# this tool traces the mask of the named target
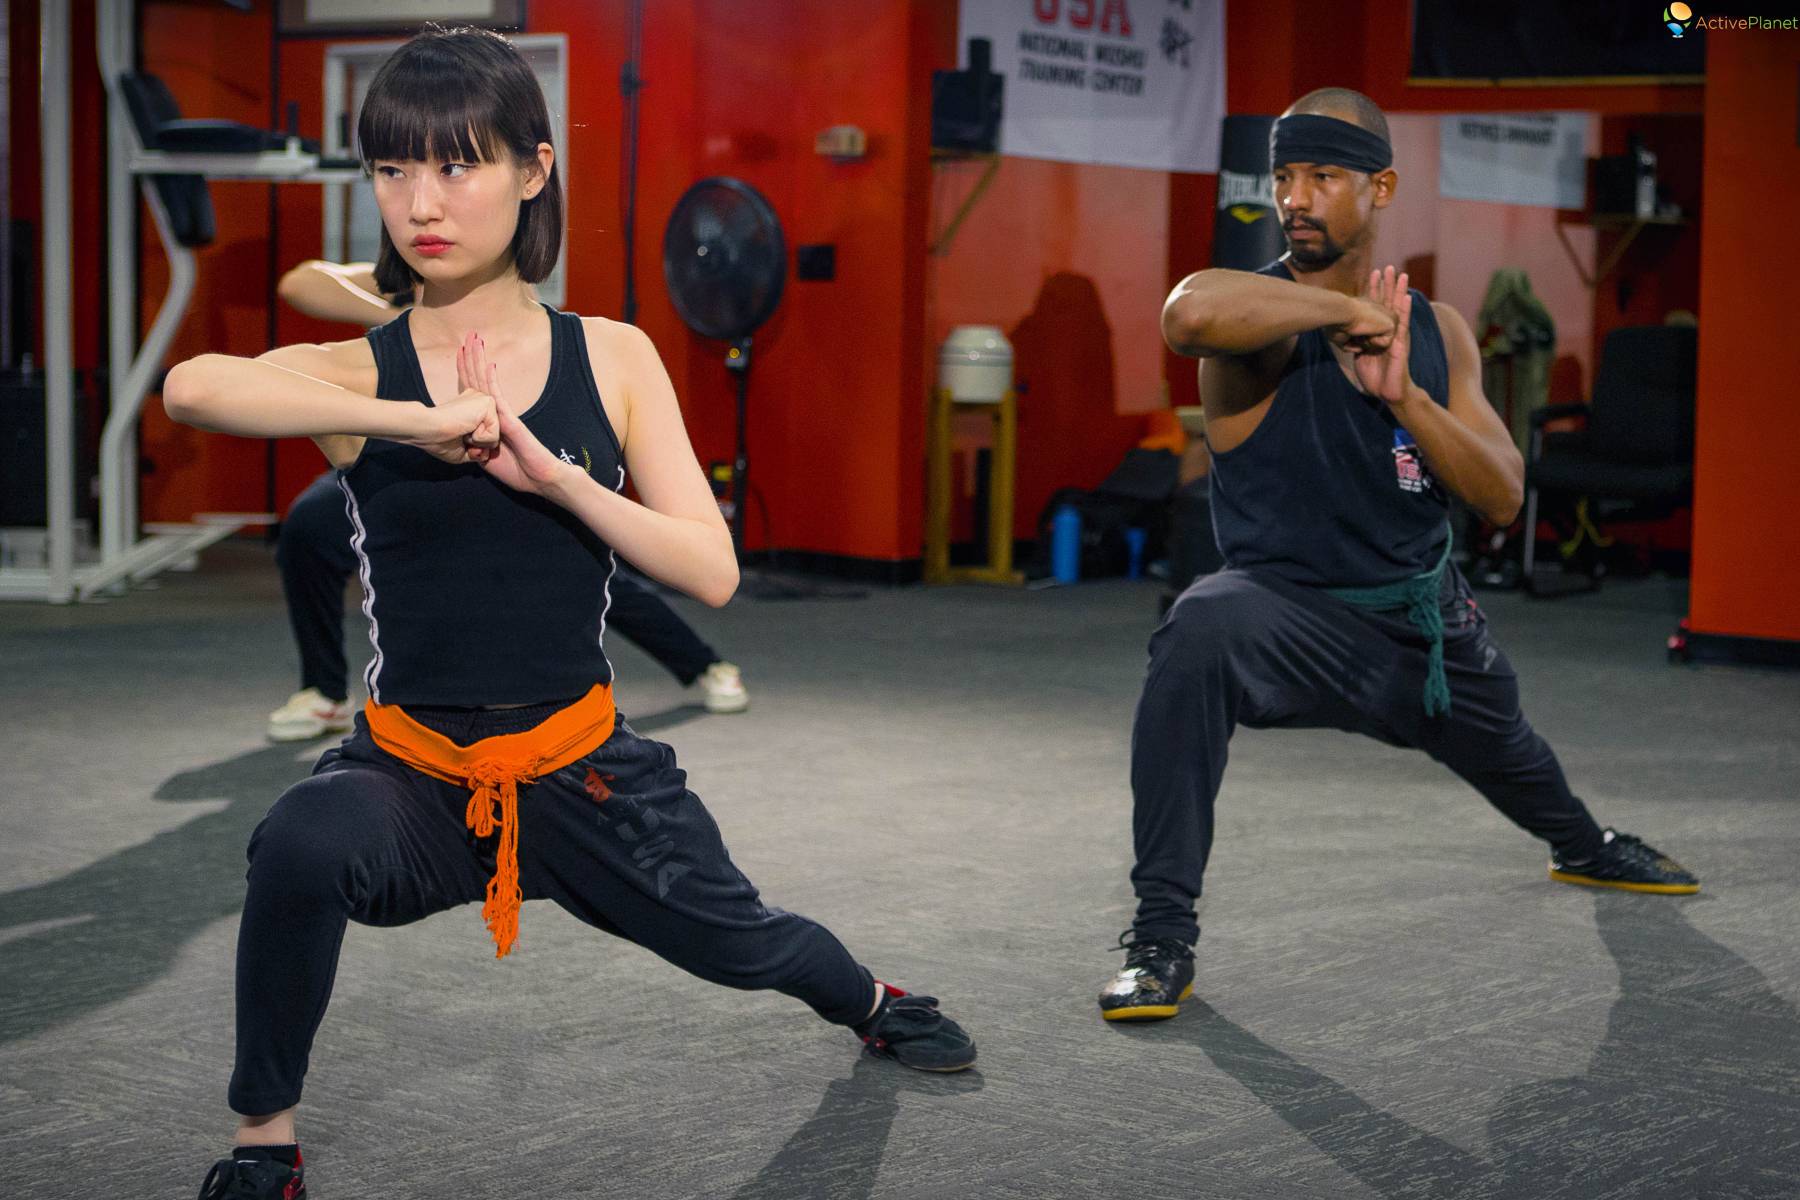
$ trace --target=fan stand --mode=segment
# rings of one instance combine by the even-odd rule
[[[752,337],[745,336],[730,342],[723,365],[736,376],[736,449],[732,475],[732,510],[731,531],[735,556],[741,565],[744,558],[744,537],[746,502],[748,497],[747,480],[748,463],[746,434],[747,418],[747,399]]]
[[[731,531],[734,550],[739,566],[740,579],[737,595],[756,600],[856,599],[867,595],[862,589],[823,586],[751,567],[745,564],[744,534],[748,496],[747,401],[752,339],[747,335],[730,342],[723,364],[736,376],[736,450],[732,475],[732,508]]]

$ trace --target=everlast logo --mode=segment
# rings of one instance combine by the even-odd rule
[[[1224,209],[1239,204],[1248,204],[1266,207],[1271,205],[1273,190],[1272,174],[1250,174],[1221,170],[1218,177],[1218,193],[1217,208]]]

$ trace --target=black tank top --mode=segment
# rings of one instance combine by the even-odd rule
[[[1228,566],[1261,568],[1301,584],[1343,587],[1380,586],[1434,569],[1441,558],[1447,530],[1448,495],[1428,472],[1414,442],[1383,401],[1360,392],[1343,373],[1322,330],[1301,333],[1264,418],[1247,440],[1232,450],[1213,453],[1210,486],[1214,531]],[[1448,363],[1439,325],[1426,296],[1412,290],[1410,368],[1413,381],[1439,405],[1448,406]],[[1276,261],[1257,273],[1292,280],[1286,264]]]
[[[565,509],[541,498],[512,490],[473,464],[447,464],[414,447],[371,437],[356,462],[340,474],[353,534],[374,654],[364,677],[372,699],[385,704],[479,707],[522,704],[579,696],[613,676],[602,643],[615,557],[610,547]],[[545,306],[551,324],[551,363],[543,394],[520,417],[545,446],[616,492],[624,483],[621,449],[599,400],[580,317]],[[366,334],[378,366],[378,397],[431,403],[411,338],[408,312]]]

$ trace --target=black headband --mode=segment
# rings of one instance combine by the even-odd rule
[[[1350,122],[1315,114],[1296,114],[1279,118],[1274,124],[1271,136],[1271,168],[1277,169],[1287,164],[1335,165],[1359,172],[1373,174],[1392,166],[1392,147],[1387,140]]]

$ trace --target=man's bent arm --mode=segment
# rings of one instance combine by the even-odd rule
[[[1415,383],[1402,403],[1390,405],[1395,416],[1416,441],[1428,468],[1447,488],[1497,526],[1506,526],[1516,519],[1523,500],[1524,466],[1512,438],[1482,391],[1479,352],[1470,329],[1459,313],[1447,305],[1433,304],[1444,339],[1450,372],[1450,402],[1447,409],[1439,406]]]
[[[1168,347],[1180,355],[1201,358],[1223,355],[1249,355],[1311,329],[1332,327],[1364,338],[1392,332],[1392,321],[1374,306],[1339,292],[1245,271],[1217,268],[1193,273],[1176,286],[1164,304],[1161,327]]]

